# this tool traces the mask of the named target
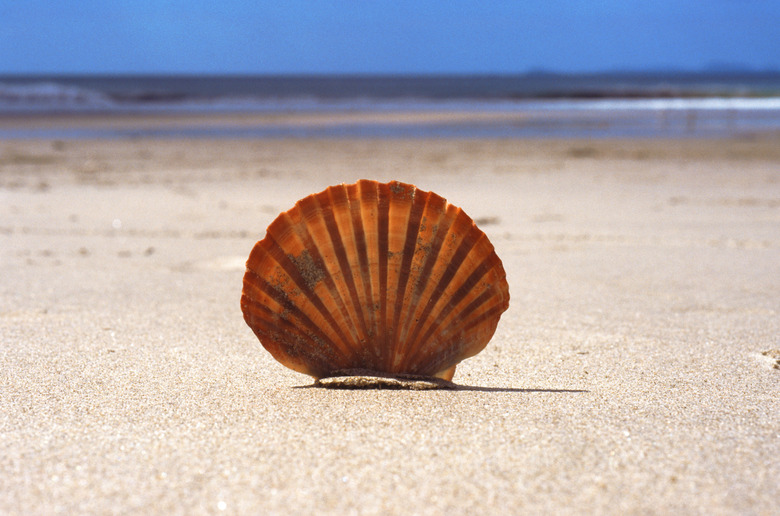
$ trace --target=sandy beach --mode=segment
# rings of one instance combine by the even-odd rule
[[[6,140],[0,149],[0,514],[780,514],[780,133],[722,139],[636,140],[352,139],[194,139]],[[275,362],[244,323],[239,306],[245,259],[272,219],[305,195],[360,178],[406,181],[436,192],[465,209],[491,239],[507,271],[511,301],[488,348],[460,365],[454,378],[458,391],[326,390]]]

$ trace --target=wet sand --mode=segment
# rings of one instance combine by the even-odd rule
[[[97,513],[160,514],[330,514],[660,513],[777,514],[780,486],[780,134],[716,140],[372,140],[368,139],[0,141],[0,512],[7,514]],[[462,363],[455,375],[456,391],[336,390],[311,388],[312,380],[279,365],[264,351],[242,319],[239,304],[244,261],[273,218],[304,195],[359,178],[398,179],[438,193],[465,209],[490,237],[507,270],[512,300],[485,352]]]
[[[734,104],[733,110],[712,106],[729,99],[713,100],[701,99],[701,105],[658,107],[649,102],[607,109],[601,104],[558,103],[514,103],[483,106],[478,104],[455,106],[442,105],[379,109],[287,110],[260,112],[185,112],[172,108],[168,111],[138,111],[62,113],[0,113],[0,139],[9,139],[174,138],[258,139],[263,138],[413,138],[417,139],[444,138],[519,139],[538,138],[659,138],[750,137],[756,133],[776,130],[780,126],[779,111],[771,106],[747,108]]]

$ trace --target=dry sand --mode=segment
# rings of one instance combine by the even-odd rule
[[[742,139],[665,141],[226,140],[0,141],[0,514],[268,514],[372,514],[625,513],[780,514],[780,141],[780,134]],[[244,324],[239,307],[243,262],[272,219],[304,195],[362,177],[403,180],[437,192],[466,209],[490,237],[507,269],[512,300],[488,349],[457,368],[458,391],[329,390],[308,387],[312,381],[275,363]]]

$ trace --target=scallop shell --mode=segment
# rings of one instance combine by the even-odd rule
[[[255,245],[248,259],[241,301],[244,318],[264,346],[282,365],[317,378],[346,375],[353,371],[426,376],[451,380],[457,363],[480,352],[491,339],[502,313],[508,308],[509,296],[505,271],[488,238],[462,210],[434,193],[422,191],[409,183],[362,180],[352,185],[337,185],[298,201],[292,209],[279,215],[268,228],[265,238]]]

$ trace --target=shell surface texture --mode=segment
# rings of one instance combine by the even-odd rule
[[[451,380],[457,363],[482,351],[495,332],[501,314],[508,308],[509,294],[504,268],[487,237],[463,211],[434,193],[422,191],[407,183],[362,180],[354,184],[337,185],[303,199],[271,222],[264,239],[256,243],[247,261],[241,301],[244,318],[264,346],[282,365],[317,378],[371,373],[425,376]]]

